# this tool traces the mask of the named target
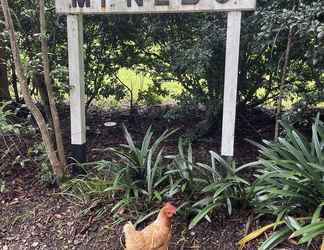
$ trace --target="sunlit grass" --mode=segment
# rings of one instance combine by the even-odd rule
[[[124,68],[119,71],[118,76],[123,83],[128,87],[129,87],[133,94],[133,102],[136,103],[138,102],[139,93],[144,92],[142,91],[148,90],[149,87],[153,85],[152,80],[149,75],[139,73],[133,70]],[[170,102],[174,101],[174,96],[180,94],[182,91],[182,86],[178,82],[172,81],[162,83],[162,88],[167,90],[169,92],[167,96],[157,96],[157,100],[162,103]],[[128,90],[126,97],[122,100],[118,102],[113,97],[107,98],[100,98],[96,101],[96,105],[103,107],[120,107],[124,105],[128,105],[130,101],[131,95]]]
[[[133,91],[133,95],[135,102],[138,98],[138,94],[142,91],[144,91],[148,89],[153,83],[152,84],[152,79],[147,75],[141,74],[129,69],[121,69],[118,74],[119,78]],[[164,97],[161,97],[161,101],[164,102],[173,100],[173,96],[181,93],[182,92],[182,88],[180,84],[174,81],[170,81],[162,84],[163,88],[168,90],[170,94]],[[129,94],[128,93],[128,98],[130,98]]]
[[[140,92],[143,91],[147,90],[150,85],[152,84],[152,80],[148,77],[143,74],[137,74],[135,71],[127,69],[121,69],[118,74],[118,76],[124,84],[128,86],[131,90],[133,92],[133,96],[136,101]],[[128,98],[130,98],[130,94],[128,92]]]
[[[283,108],[287,108],[288,109],[290,108],[301,99],[301,98],[294,94],[287,94],[289,95],[285,95],[282,101]],[[268,101],[263,105],[269,108],[272,108],[276,106],[276,100],[273,99]],[[265,95],[265,89],[263,88],[259,88],[256,93],[258,97],[261,97]]]

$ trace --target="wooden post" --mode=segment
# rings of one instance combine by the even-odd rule
[[[234,152],[234,144],[235,122],[236,111],[237,89],[238,73],[239,55],[240,41],[241,19],[242,14],[241,11],[233,11],[228,13],[227,26],[226,56],[225,65],[225,75],[224,90],[223,113],[222,138],[222,147],[221,151],[223,156],[233,156]]]
[[[69,71],[70,93],[70,101],[71,123],[71,138],[73,158],[79,162],[86,162],[86,131],[85,108],[85,97],[84,74],[84,67],[83,44],[83,19],[82,15],[68,15],[67,18],[68,45]]]

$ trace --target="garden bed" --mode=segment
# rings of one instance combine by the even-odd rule
[[[60,195],[60,191],[54,188],[45,186],[40,182],[39,173],[39,166],[33,162],[29,162],[23,167],[17,164],[12,166],[13,157],[6,160],[7,166],[2,166],[1,173],[5,183],[5,192],[0,193],[0,249],[88,249],[122,249],[122,224],[113,224],[113,219],[109,215],[99,220],[90,212],[85,215],[82,214],[83,208]],[[167,128],[181,128],[177,135],[184,134],[188,134],[202,117],[196,116],[169,120],[154,111],[144,111],[138,114],[135,119],[130,119],[128,112],[114,111],[106,111],[99,109],[89,111],[88,119],[88,159],[92,161],[110,158],[107,154],[94,150],[114,146],[124,142],[123,133],[121,127],[122,123],[129,128],[130,133],[140,140],[151,123],[155,132],[159,134]],[[179,216],[174,217],[174,232],[170,249],[210,249],[229,250],[238,249],[237,243],[244,233],[248,219],[253,212],[247,209],[239,211],[234,211],[232,216],[227,216],[225,212],[221,210],[213,215],[212,223],[204,222],[189,231],[188,227],[189,221]],[[271,115],[260,110],[239,112],[236,132],[235,157],[241,164],[257,159],[257,149],[244,140],[247,138],[258,141],[262,138],[270,139],[273,134],[273,128],[274,122]],[[198,139],[192,144],[195,157],[202,161],[208,157],[208,150],[220,151],[221,129],[214,129],[208,136]],[[61,115],[64,119],[65,145],[69,147],[69,120],[68,109],[64,108]],[[177,145],[177,136],[167,141],[167,152],[175,153]],[[267,221],[254,220],[248,231],[258,228]],[[287,242],[279,249],[303,249]],[[20,138],[30,146],[40,139],[36,138]],[[245,249],[257,249],[258,241],[253,241]],[[105,122],[116,122],[118,126],[110,127],[105,126]],[[107,201],[108,208],[113,205],[113,201]],[[28,147],[21,147],[27,155]],[[95,209],[96,204],[88,204]],[[0,146],[5,147],[1,141]],[[252,177],[251,173],[246,174]]]

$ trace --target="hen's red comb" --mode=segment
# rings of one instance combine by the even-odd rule
[[[171,212],[174,213],[176,213],[176,207],[172,205],[172,203],[170,202],[166,202],[164,206],[166,208]]]

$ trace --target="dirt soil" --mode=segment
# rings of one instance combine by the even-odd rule
[[[0,179],[5,180],[5,191],[0,194],[0,250],[47,249],[106,249],[117,250],[122,249],[122,225],[113,224],[113,219],[108,216],[103,219],[96,221],[91,215],[83,216],[79,206],[64,198],[56,188],[44,186],[39,179],[39,166],[34,162],[30,162],[23,167],[18,164],[12,164],[15,158],[14,152],[11,157],[6,157],[6,162],[2,162]],[[87,118],[88,160],[94,160],[103,159],[108,156],[93,150],[117,145],[124,142],[121,126],[123,122],[129,129],[130,133],[140,140],[151,123],[157,135],[167,128],[181,128],[177,135],[184,134],[189,134],[201,120],[201,115],[170,120],[162,117],[168,107],[158,107],[142,110],[134,118],[130,118],[128,111],[119,111],[92,109]],[[226,216],[224,212],[220,212],[212,218],[212,223],[204,222],[190,231],[187,230],[187,221],[179,216],[174,218],[172,244],[169,250],[182,249],[231,250],[238,249],[237,242],[243,235],[251,211],[247,210],[237,211],[230,217]],[[247,138],[258,141],[262,138],[272,138],[274,120],[270,114],[261,110],[239,112],[236,131],[235,158],[240,162],[247,162],[257,158],[257,149],[244,140]],[[208,159],[208,150],[220,151],[221,129],[216,127],[212,132],[194,142],[193,147],[197,159]],[[29,148],[40,139],[37,135],[33,137],[20,138],[18,143],[21,154],[27,156]],[[65,107],[61,112],[66,146],[69,150],[69,110]],[[175,153],[177,140],[176,136],[168,142],[167,151]],[[290,243],[286,243],[277,249],[301,249]],[[250,230],[255,229],[266,222],[257,220],[252,223]],[[255,241],[246,247],[246,249],[256,249],[259,242]],[[117,127],[105,127],[105,122],[117,122]],[[5,148],[4,140],[0,141],[0,147]]]

